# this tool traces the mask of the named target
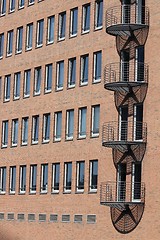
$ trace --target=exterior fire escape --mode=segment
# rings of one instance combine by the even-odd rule
[[[114,92],[115,105],[118,112],[118,121],[111,122],[103,124],[102,137],[102,146],[112,148],[113,161],[116,168],[117,179],[114,182],[110,181],[101,184],[100,203],[111,207],[111,216],[114,227],[121,233],[129,233],[137,226],[141,219],[143,213],[145,201],[145,185],[141,180],[142,161],[145,153],[147,138],[147,124],[143,120],[143,104],[147,92],[148,82],[148,66],[144,61],[144,46],[147,39],[149,28],[149,11],[145,4],[145,0],[121,0],[121,5],[108,9],[106,13],[106,31],[107,33],[116,37],[116,43],[117,51],[120,57],[120,62],[107,64],[104,70],[104,88]]]

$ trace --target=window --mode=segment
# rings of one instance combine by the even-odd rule
[[[102,56],[101,51],[94,53],[94,71],[93,82],[100,82],[101,80],[101,73],[102,65],[101,67],[102,61]]]
[[[55,115],[55,121],[54,136],[54,140],[56,141],[60,141],[61,140],[61,136],[62,122],[62,112],[56,112]]]
[[[31,165],[30,168],[30,193],[36,193],[36,188],[37,174],[37,165]]]
[[[52,64],[48,64],[47,66],[46,64],[46,68],[45,75],[46,73],[45,80],[45,93],[50,92],[51,92],[52,86]]]
[[[75,8],[71,10],[70,21],[70,35],[71,37],[76,36],[77,36],[77,32],[78,20],[78,8]]]
[[[1,0],[1,7],[0,12],[1,10],[1,16],[4,15],[5,15],[6,11],[6,0]]]
[[[32,45],[33,31],[33,23],[31,23],[27,25],[27,29],[26,40],[26,50],[31,50],[32,49]]]
[[[7,35],[7,56],[11,56],[12,55],[13,45],[13,30],[12,30],[8,32]]]
[[[67,115],[66,130],[66,139],[68,140],[72,140],[73,138],[74,123],[74,110],[69,110],[67,111]]]
[[[42,164],[41,167],[41,193],[46,193],[48,189],[48,164]]]
[[[43,45],[43,38],[44,24],[44,20],[42,19],[43,20],[39,20],[37,23],[37,42],[36,43],[37,47],[39,47]]]
[[[64,168],[64,192],[71,192],[72,178],[72,162],[67,162],[69,163],[65,163]]]
[[[60,176],[60,163],[54,163],[52,166],[52,192],[54,193],[58,193],[59,191]]]
[[[34,4],[34,0],[28,0],[28,4],[30,5]]]
[[[16,185],[16,166],[12,166],[11,168],[10,166],[10,193],[14,193],[13,194],[15,193]]]
[[[26,166],[20,166],[20,188],[19,192],[21,193],[25,193],[26,189]]]
[[[15,0],[10,0],[9,7],[9,11],[12,12],[15,10]]]
[[[31,74],[31,70],[29,69],[30,70],[25,70],[24,75],[24,97],[29,97],[30,95],[30,86]]]
[[[24,117],[26,118],[22,118],[22,137],[21,142],[22,140],[22,145],[27,145],[28,141],[28,117]]]
[[[39,131],[39,116],[33,116],[32,121],[32,144],[38,143],[38,137],[39,133],[38,135]]]
[[[43,117],[43,142],[49,142],[50,134],[50,114],[44,114]]]
[[[0,192],[1,194],[6,192],[6,167],[0,167]]]
[[[76,191],[79,192],[83,192],[84,190],[84,175],[85,163],[84,161],[80,161],[78,162],[77,163],[77,176],[76,187]]]
[[[83,17],[82,22],[83,20],[82,25],[82,33],[86,33],[89,32],[90,28],[90,4],[86,4],[88,5],[84,5],[83,8]]]
[[[23,34],[23,27],[19,27],[18,29],[17,27],[17,34],[16,49],[16,53],[21,53],[22,52],[22,48]]]
[[[23,8],[25,3],[25,0],[19,0],[19,1],[18,5],[19,9]]]
[[[11,79],[11,75],[8,75],[6,76],[5,77],[4,92],[4,101],[9,101],[10,99],[10,93]]]
[[[74,87],[75,86],[76,78],[76,58],[71,58],[73,59],[69,59],[68,74],[68,87]]]
[[[103,0],[97,0],[96,2],[95,17],[95,29],[101,29],[103,24]]]
[[[97,188],[98,176],[98,160],[93,160],[91,161],[90,162],[90,189],[88,189],[92,192],[97,192]]]
[[[18,140],[18,119],[14,119],[13,121],[12,119],[12,140],[11,145],[13,146],[17,146]]]
[[[2,147],[7,147],[8,143],[8,120],[4,121],[2,123]]]
[[[61,61],[57,63],[57,79],[56,90],[62,90],[63,89],[64,75],[64,61]]]
[[[35,71],[34,86],[34,95],[39,95],[40,94],[41,86],[41,67],[37,67],[36,69],[35,67]]]
[[[88,66],[89,62],[88,64],[89,59],[89,55],[87,54],[88,55],[81,56],[81,73],[80,84],[83,85],[87,85],[88,83]]]
[[[59,27],[58,36],[58,40],[62,40],[65,39],[65,35],[66,25],[66,12],[63,12],[59,14]]]
[[[47,39],[47,44],[53,43],[54,41],[54,23],[55,19],[54,16],[50,16],[49,18],[48,16],[48,24]]]
[[[0,34],[0,60],[3,56],[4,42],[4,33]]]
[[[86,121],[87,107],[82,107],[84,108],[80,108],[79,111],[79,126],[78,137],[81,138],[85,138],[86,136]]]
[[[95,105],[97,106],[92,106],[92,123],[91,136],[94,137],[99,136],[99,126],[100,112],[100,105]]]
[[[20,97],[20,85],[21,73],[19,72],[17,73],[15,73],[14,80],[14,100],[21,98]]]

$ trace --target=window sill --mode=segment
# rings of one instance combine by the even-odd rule
[[[24,6],[20,6],[19,8],[18,6],[18,10],[20,10],[24,9]]]
[[[53,139],[55,140],[52,142],[56,143],[57,141],[57,143],[60,142],[61,142],[61,138],[57,139]]]
[[[50,193],[54,195],[59,194],[59,189],[58,191],[54,190],[56,191],[53,191]]]
[[[94,31],[98,31],[103,29],[103,25],[96,27],[95,25]]]
[[[70,137],[71,138],[67,137],[66,137],[65,141],[73,141],[73,136],[72,138]]]
[[[29,144],[26,142],[22,143],[21,142],[21,146],[27,146]]]
[[[28,7],[34,5],[34,2],[30,3],[29,2]]]
[[[40,96],[40,92],[35,93],[37,92],[35,92],[33,96],[33,97]]]
[[[97,189],[93,190],[89,190],[88,194],[97,194]]]
[[[43,46],[43,44],[36,44],[36,49],[44,47]]]
[[[40,195],[44,195],[48,193],[47,191],[42,191],[41,190]]]
[[[71,194],[71,190],[65,190],[64,192],[63,190],[63,194]]]
[[[63,87],[59,87],[61,88],[56,88],[56,90],[54,91],[59,92],[63,90]]]
[[[16,55],[18,55],[22,53],[22,50],[18,51],[18,49],[15,54]]]
[[[24,95],[23,98],[25,99],[30,97],[30,95]]]
[[[53,44],[55,42],[53,41],[47,41],[46,45],[48,46],[49,45]]]
[[[17,147],[18,144],[11,144],[11,148]]]
[[[46,144],[50,142],[50,140],[44,140],[43,139],[42,144]]]
[[[4,191],[0,192],[0,195],[5,195],[6,193],[7,192]]]
[[[6,56],[7,58],[12,56],[12,53],[8,53]]]
[[[87,34],[91,31],[89,30],[85,30],[84,32],[84,29],[81,33],[82,35]]]
[[[32,141],[31,145],[37,145],[38,143],[38,141]]]
[[[13,10],[9,10],[8,14],[10,14],[16,11],[15,10],[14,8]]]
[[[2,145],[1,148],[5,148],[3,149],[7,148],[8,145]]]
[[[91,136],[89,137],[94,138],[98,138],[99,136],[99,134],[91,134]]]
[[[84,190],[76,190],[76,192],[74,193],[79,194],[84,194]]]
[[[32,47],[28,47],[28,49],[27,47],[25,51],[27,52],[32,50]]]
[[[31,191],[30,190],[29,195],[36,195],[36,191]]]
[[[57,42],[61,42],[65,40],[65,37],[61,38],[58,38]]]
[[[19,195],[25,195],[27,193],[25,192],[19,192]]]
[[[13,100],[14,101],[16,101],[20,99],[19,95],[18,97],[14,97]]]
[[[67,90],[71,89],[75,88],[75,84],[71,85],[68,85],[67,89],[69,89]]]
[[[6,103],[10,101],[10,97],[9,99],[4,99],[4,101],[2,102]]]
[[[93,80],[92,84],[97,84],[101,82],[101,79],[96,79],[98,80]]]
[[[70,39],[77,37],[77,34],[72,34],[74,35],[70,34]]]
[[[88,82],[83,82],[85,83],[81,82],[80,85],[80,87],[87,86],[88,84]]]
[[[15,191],[13,192],[9,192],[9,195],[15,195]]]
[[[78,140],[82,140],[86,139],[86,135],[82,136],[78,136],[77,139]]]
[[[48,94],[52,92],[51,88],[50,90],[46,90],[45,89],[44,94]]]

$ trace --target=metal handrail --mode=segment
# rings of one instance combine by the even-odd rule
[[[104,69],[104,85],[108,83],[123,82],[136,82],[138,83],[143,82],[148,83],[149,69],[149,68],[148,64],[143,63],[139,62],[118,62],[114,63],[111,63],[106,65]]]
[[[115,182],[109,181],[105,183],[103,183],[101,184],[100,189],[100,200],[101,204],[114,203],[139,203],[143,204],[145,201],[145,184],[142,182],[125,182],[119,181]]]
[[[108,143],[112,143],[114,144],[116,142],[122,143],[122,142],[127,144],[129,142],[146,143],[147,141],[147,124],[144,122],[127,121],[123,121],[119,122],[115,121],[116,122],[111,122],[105,123],[103,124],[102,133],[102,144]]]
[[[109,8],[106,12],[106,28],[107,28],[114,25],[123,24],[141,24],[149,26],[149,8],[145,6],[142,6],[140,10],[138,10],[138,6],[136,5],[120,5],[122,6],[117,6]]]

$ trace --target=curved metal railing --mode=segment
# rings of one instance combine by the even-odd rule
[[[122,62],[120,63],[119,62],[115,63],[107,64],[104,69],[104,85],[108,84],[107,83],[126,82],[137,82],[138,84],[141,82],[149,83],[148,82],[149,68],[148,64],[141,63],[127,62]]]
[[[120,5],[122,6],[117,6],[109,8],[106,12],[106,28],[107,28],[114,25],[125,24],[125,25],[128,24],[128,25],[133,24],[140,24],[149,26],[149,11],[148,7],[144,6],[143,5],[140,9],[137,5]]]
[[[119,122],[112,122],[104,123],[102,130],[102,145],[104,146],[108,144],[113,144],[117,143],[121,144],[133,143],[146,143],[147,139],[147,124],[143,122],[126,121],[123,121]]]
[[[144,204],[145,200],[145,184],[142,182],[113,182],[109,181],[105,183],[103,183],[101,184],[100,189],[100,203],[102,204],[106,204],[121,203],[135,204],[139,203],[140,204]]]

